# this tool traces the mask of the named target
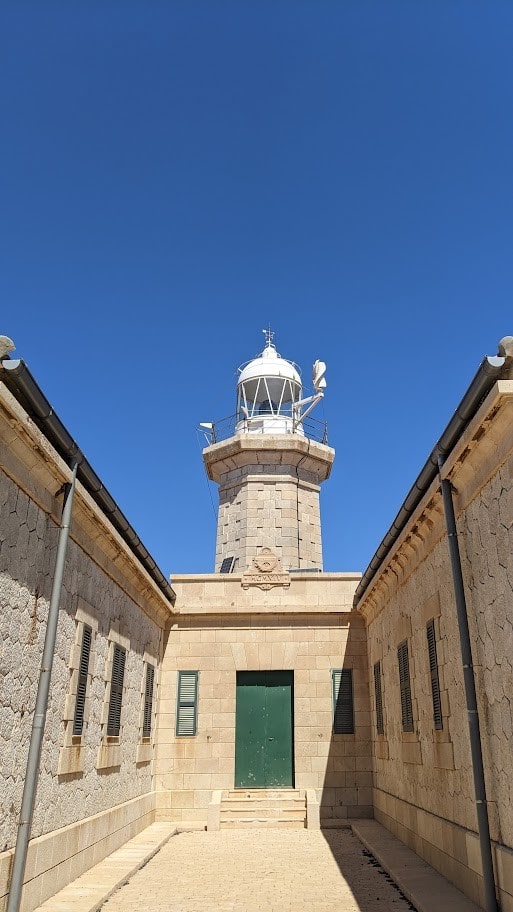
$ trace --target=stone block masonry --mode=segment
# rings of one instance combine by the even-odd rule
[[[483,903],[483,888],[461,654],[450,562],[438,482],[434,481],[358,606],[367,624],[369,668],[380,662],[384,717],[383,734],[376,731],[375,698],[373,702],[374,805],[376,818],[478,903]],[[442,469],[453,485],[479,711],[491,838],[499,896],[503,909],[513,909],[513,831],[512,689],[513,617],[513,382],[501,380],[492,390]],[[397,655],[398,645],[408,644],[413,730],[403,731]],[[435,725],[432,680],[426,625],[432,625],[436,647],[436,668],[441,717]]]
[[[288,588],[277,587],[267,591],[241,588],[241,577],[221,575],[174,577],[178,614],[170,631],[163,660],[156,773],[159,818],[205,823],[213,791],[234,789],[236,729],[236,683],[238,671],[293,671],[294,707],[293,722],[295,789],[314,789],[320,806],[321,822],[337,826],[347,817],[372,816],[372,772],[365,630],[361,619],[349,608],[359,576],[352,574],[320,574],[312,578],[294,574]],[[175,733],[178,671],[199,671],[197,735],[179,738]],[[332,669],[350,668],[353,674],[355,730],[353,734],[333,734]]]
[[[160,662],[165,624],[172,607],[78,481],[75,497],[62,593],[48,709],[25,879],[23,909],[27,912],[154,820],[153,763]],[[13,397],[0,382],[0,609],[2,613],[0,667],[2,680],[0,714],[0,910],[8,889],[53,576],[61,500],[58,494],[70,471]],[[107,729],[113,644],[126,649],[119,736],[108,738]],[[81,734],[73,734],[83,633],[86,626],[91,633]],[[150,738],[143,738],[142,722],[146,666],[156,667]],[[103,752],[111,762],[98,762]]]
[[[225,557],[234,557],[234,570],[241,573],[248,568],[262,547],[270,548],[281,559],[284,569],[322,569],[322,550],[319,487],[329,475],[335,452],[330,448],[298,435],[253,437],[242,434],[206,448],[203,454],[209,477],[219,483],[219,504],[215,567],[218,572]]]

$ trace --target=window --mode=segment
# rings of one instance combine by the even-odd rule
[[[198,671],[178,671],[178,678],[177,712],[176,729],[176,736],[194,736],[197,732]]]
[[[414,729],[409,667],[408,645],[406,640],[399,645],[398,651],[399,678],[401,699],[402,727],[404,732],[413,732]]]
[[[142,734],[143,738],[149,738],[151,734],[152,722],[152,707],[153,699],[154,675],[155,669],[153,665],[146,663],[146,673],[144,695],[144,700],[143,723]]]
[[[78,680],[72,731],[73,736],[81,736],[83,732],[85,707],[87,684],[92,638],[92,628],[88,625],[84,623],[82,633],[82,638],[80,660],[78,672]]]
[[[430,675],[432,696],[434,729],[438,730],[443,730],[443,721],[441,705],[439,676],[437,656],[435,628],[434,618],[427,623],[426,629],[428,649]]]
[[[374,677],[375,703],[376,717],[376,730],[378,734],[384,734],[384,728],[383,707],[382,694],[381,669],[381,662],[379,661],[373,665]]]
[[[108,712],[107,733],[108,736],[119,736],[120,730],[121,709],[122,703],[124,674],[126,657],[126,650],[115,643],[114,646],[111,683]]]
[[[333,719],[333,732],[337,734],[354,734],[354,713],[353,690],[352,669],[332,670]]]

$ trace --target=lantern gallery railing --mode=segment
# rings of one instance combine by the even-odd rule
[[[328,441],[327,422],[315,419],[310,417],[296,420],[289,416],[281,415],[271,416],[267,414],[247,418],[240,412],[215,422],[202,422],[198,427],[204,435],[207,445],[211,445],[227,439],[236,434],[273,434],[277,435],[288,434],[296,434],[307,437],[317,442],[327,445]]]

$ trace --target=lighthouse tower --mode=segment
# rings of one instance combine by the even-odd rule
[[[244,572],[264,548],[269,549],[280,559],[284,570],[322,570],[322,551],[319,495],[321,483],[329,477],[335,451],[327,445],[325,426],[310,419],[311,413],[324,394],[326,365],[317,360],[313,367],[313,394],[304,398],[300,373],[296,365],[280,356],[275,347],[272,332],[265,330],[266,344],[261,353],[238,370],[236,419],[202,426],[210,431],[211,443],[202,451],[208,477],[219,484],[219,500],[215,572]]]

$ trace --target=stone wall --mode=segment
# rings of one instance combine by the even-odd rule
[[[136,754],[140,739],[139,724],[144,652],[159,658],[161,632],[101,570],[71,540],[64,578],[59,622],[36,805],[32,829],[33,836],[38,836],[151,790],[151,771],[148,763],[137,765]],[[48,610],[57,536],[54,524],[0,471],[0,504],[4,539],[0,553],[0,595],[2,615],[9,618],[2,658],[3,697],[0,749],[5,777],[1,784],[2,812],[0,823],[0,848],[9,848],[15,839]],[[65,706],[72,682],[77,627],[76,614],[79,606],[86,605],[88,614],[98,624],[90,659],[91,680],[88,691],[89,715],[84,736],[83,770],[74,775],[58,775],[59,759],[65,736]],[[125,630],[130,644],[126,664],[122,714],[121,763],[115,770],[105,771],[97,769],[98,750],[103,737],[101,713],[105,698],[107,667],[111,630]]]
[[[319,495],[321,483],[329,477],[334,457],[334,450],[299,434],[277,435],[240,433],[228,439],[205,448],[203,455],[208,477],[219,484],[219,502],[215,569],[219,572],[224,558],[233,557],[235,573],[244,573],[263,546],[274,551],[286,569],[322,569],[322,551]]]
[[[322,550],[319,493],[321,487],[303,474],[299,479],[292,466],[281,465],[277,466],[261,466],[261,474],[254,474],[254,466],[250,471],[238,470],[228,474],[219,488],[219,504],[216,549],[216,569],[220,568],[224,557],[233,556],[237,558],[236,572],[242,572],[249,566],[261,547],[271,548],[281,558],[284,568],[313,568],[322,569]]]
[[[372,785],[367,663],[364,627],[360,618],[351,610],[351,601],[358,578],[355,574],[324,574],[311,578],[293,575],[289,588],[276,587],[266,592],[255,586],[244,591],[240,575],[173,578],[179,616],[174,619],[163,661],[157,759],[158,814],[165,819],[205,822],[213,789],[234,789],[235,750],[236,671],[287,670],[294,671],[294,738],[295,788],[316,790],[324,824],[332,825],[349,816],[372,816]],[[331,669],[353,668],[355,716],[355,735],[333,735]],[[195,737],[176,737],[176,717],[177,679],[179,670],[199,671],[198,731]]]
[[[24,909],[32,908],[146,825],[154,818],[153,761],[158,693],[158,674],[155,681],[152,738],[141,737],[145,664],[159,667],[164,634],[163,629],[171,607],[81,485],[77,483],[64,575],[52,677],[26,875]],[[5,469],[0,471],[0,611],[3,619],[1,627],[0,786],[0,909],[5,898],[17,829],[53,577],[62,497],[57,493],[71,473],[28,418],[0,383],[0,462]],[[107,738],[106,726],[114,642],[127,649],[119,738]],[[83,735],[72,735],[83,624],[91,626],[92,638]]]
[[[461,654],[448,546],[438,485],[435,481],[359,606],[368,624],[368,650],[371,681],[374,663],[381,661],[384,714],[384,735],[376,733],[375,699],[373,694],[373,741],[376,817],[477,902],[483,902],[482,879]],[[512,756],[513,652],[513,384],[507,382],[492,392],[444,468],[454,487],[477,690],[491,832],[503,908],[513,908],[513,761]],[[413,732],[403,732],[397,649],[404,640],[408,643],[414,726]],[[435,730],[426,629],[429,620],[434,619],[443,729]]]

